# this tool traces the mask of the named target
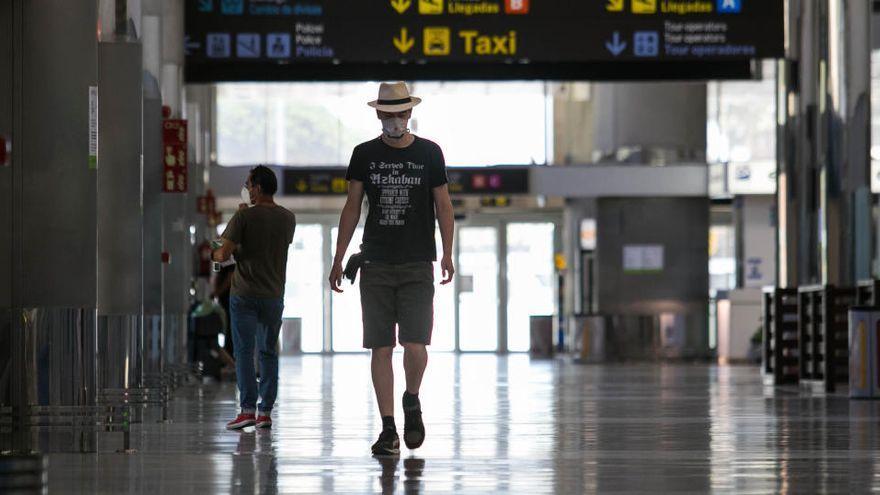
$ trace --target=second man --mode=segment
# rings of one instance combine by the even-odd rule
[[[452,254],[454,220],[443,153],[437,144],[409,133],[408,124],[413,109],[422,100],[410,95],[404,82],[380,84],[378,99],[367,104],[375,109],[382,126],[382,135],[355,147],[348,170],[348,198],[341,215],[335,256],[330,276],[331,289],[339,293],[343,274],[343,259],[360,218],[363,196],[367,196],[369,207],[361,247],[363,261],[360,284],[364,347],[372,350],[371,374],[382,422],[382,430],[371,451],[376,455],[399,455],[399,439],[394,418],[394,379],[392,365],[393,350],[398,340],[404,348],[405,390],[402,399],[404,415],[404,441],[408,448],[415,449],[422,445],[425,435],[419,392],[428,357],[426,346],[430,344],[433,326],[434,262],[437,258],[434,226],[439,223],[443,248],[441,263],[443,284],[450,283],[454,273]]]

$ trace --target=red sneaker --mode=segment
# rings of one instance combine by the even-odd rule
[[[272,421],[270,416],[261,415],[256,418],[256,422],[255,424],[256,428],[272,428]]]
[[[241,413],[231,422],[227,423],[226,428],[230,430],[239,430],[246,427],[250,426],[254,426],[256,422],[255,414],[251,413]]]

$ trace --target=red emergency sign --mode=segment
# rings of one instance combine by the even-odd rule
[[[163,191],[169,193],[186,193],[188,189],[187,160],[187,121],[183,119],[164,119],[163,124]]]

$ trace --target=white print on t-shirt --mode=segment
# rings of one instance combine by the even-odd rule
[[[369,169],[369,182],[379,189],[378,206],[378,224],[382,226],[406,226],[407,211],[412,208],[410,191],[415,187],[421,186],[423,179],[422,175],[425,165],[411,162],[400,163],[370,162]],[[406,172],[414,172],[419,170],[419,175],[410,175]]]

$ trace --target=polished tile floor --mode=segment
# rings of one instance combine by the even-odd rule
[[[273,431],[226,432],[222,425],[237,412],[233,386],[213,384],[179,390],[171,408],[172,424],[137,424],[134,436],[136,454],[53,454],[49,456],[49,493],[134,493],[138,494],[283,493],[608,493],[856,493],[880,490],[880,404],[841,397],[812,397],[793,390],[765,389],[755,368],[694,365],[631,365],[577,366],[563,360],[530,360],[528,356],[461,355],[433,354],[421,393],[428,435],[423,447],[414,452],[404,451],[400,458],[376,459],[368,454],[379,424],[369,380],[369,360],[365,355],[307,356],[282,360],[282,387]],[[396,369],[402,373],[401,356],[396,356]]]

